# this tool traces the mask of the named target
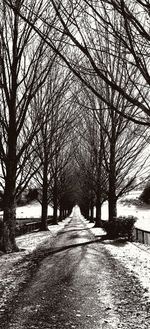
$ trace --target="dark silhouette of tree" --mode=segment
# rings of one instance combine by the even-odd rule
[[[2,248],[6,252],[16,251],[18,249],[16,245],[15,236],[16,208],[17,195],[25,188],[34,171],[34,163],[32,167],[28,161],[31,153],[31,146],[33,139],[39,128],[39,123],[43,117],[41,109],[39,113],[34,106],[33,100],[37,92],[45,81],[50,69],[47,46],[34,32],[30,26],[20,18],[19,13],[22,9],[22,1],[17,0],[13,2],[17,12],[9,8],[3,0],[0,8],[1,22],[0,36],[1,44],[0,64],[1,68],[1,88],[0,92],[1,96],[1,109],[0,120],[1,124],[0,139],[1,171],[1,185],[4,191],[3,204],[4,211],[3,220],[3,244]],[[36,25],[38,19],[33,13],[35,6],[38,15],[42,10],[41,5],[34,1],[30,13],[24,9],[24,15]],[[51,62],[55,55],[49,52],[49,57],[51,57]],[[50,29],[45,30],[43,26],[44,33],[48,33]]]

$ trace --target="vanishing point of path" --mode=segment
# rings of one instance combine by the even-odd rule
[[[143,289],[135,277],[130,275],[125,268],[110,255],[101,241],[95,238],[87,226],[86,222],[79,213],[75,214],[68,224],[58,235],[53,246],[45,255],[41,260],[33,276],[26,286],[20,293],[14,305],[11,317],[5,325],[1,329],[55,329],[69,329],[73,328],[80,329],[146,329],[150,328],[150,315],[147,308]]]

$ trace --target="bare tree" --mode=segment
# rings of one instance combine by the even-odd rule
[[[75,113],[73,108],[75,104],[70,104],[65,113],[66,114],[61,121],[63,125],[62,127],[55,138],[54,144],[55,152],[51,162],[51,174],[52,180],[51,191],[52,199],[51,199],[53,206],[53,223],[57,225],[57,213],[59,206],[59,200],[62,193],[60,185],[61,178],[64,171],[70,161],[72,157],[71,142],[72,144],[72,131],[76,122],[75,117]],[[70,109],[72,113],[68,113],[70,112]]]
[[[123,116],[127,115],[135,122],[149,125],[149,106],[147,101],[149,96],[148,65],[149,60],[148,53],[148,32],[147,34],[149,16],[148,15],[148,6],[141,5],[144,12],[143,16],[138,13],[139,5],[138,0],[136,5],[136,0],[133,7],[131,3],[127,6],[124,1],[103,1],[99,2],[84,0],[80,2],[75,1],[71,6],[70,0],[64,5],[63,1],[58,7],[57,2],[53,0],[52,3],[59,18],[62,29],[70,39],[75,48],[72,48],[72,52],[70,58],[68,52],[61,54],[64,60],[77,77],[100,99],[105,102],[108,106],[111,105],[106,97],[100,93],[98,89],[93,86],[89,77],[91,75],[99,78],[128,101],[128,102],[136,107],[136,115],[132,116],[129,111]],[[114,81],[112,73],[109,66],[103,63],[103,55],[105,56],[107,39],[110,41],[111,49],[111,56],[114,60],[119,56],[121,65],[126,65],[126,73],[128,76],[128,82],[132,87],[132,93],[126,84],[125,76],[123,76],[122,81]],[[140,22],[140,18],[146,24],[143,30]],[[120,52],[116,46],[116,39],[120,46]],[[127,22],[130,22],[131,26],[127,26]],[[136,46],[136,54],[133,53]],[[142,39],[143,32],[145,40]],[[106,25],[107,27],[107,35],[106,32]],[[130,39],[132,39],[132,44]]]
[[[111,220],[117,216],[116,203],[118,198],[117,193],[120,195],[124,191],[130,188],[130,183],[133,183],[133,176],[126,186],[126,180],[124,180],[124,188],[122,179],[122,192],[120,188],[121,176],[125,179],[129,172],[134,166],[135,162],[147,144],[146,139],[145,140],[147,132],[145,127],[135,125],[128,117],[126,114],[130,112],[130,116],[133,117],[140,115],[135,105],[133,105],[119,92],[115,90],[104,81],[99,79],[99,77],[89,74],[89,78],[92,84],[93,88],[97,89],[98,93],[101,94],[104,99],[107,99],[109,106],[99,98],[95,97],[94,93],[90,93],[84,88],[80,86],[79,89],[83,91],[83,96],[78,90],[78,100],[81,106],[86,109],[86,113],[91,110],[94,114],[95,119],[94,126],[99,126],[98,132],[99,130],[98,136],[94,136],[94,129],[92,133],[94,139],[99,141],[99,148],[95,146],[95,155],[96,163],[99,164],[97,178],[97,193],[100,193],[97,200],[100,200],[100,194],[102,184],[101,176],[102,174],[102,166],[104,165],[108,178],[108,191],[107,191],[109,203],[109,219]],[[131,82],[131,73],[136,82],[137,74],[137,67],[133,68],[130,75],[128,73],[128,66],[126,62],[126,49],[115,37],[112,45],[112,37],[109,41],[109,30],[105,23],[105,28],[104,32],[105,38],[103,41],[103,49],[101,46],[101,40],[99,39],[95,41],[92,34],[89,38],[93,47],[92,49],[96,49],[95,44],[99,45],[99,52],[95,54],[101,59],[103,59],[103,67],[106,71],[106,75],[113,80],[113,82],[122,87],[122,81],[131,96],[135,90],[134,86]],[[112,56],[112,46],[115,54],[119,56]],[[142,138],[136,138],[139,134]],[[122,156],[118,157],[119,151]],[[137,176],[134,172],[134,178]],[[96,144],[95,140],[92,145]],[[125,143],[121,143],[123,139]],[[135,100],[137,96],[135,93]],[[143,165],[145,161],[143,158]]]
[[[64,35],[67,36],[61,50],[56,46],[52,39],[47,35],[37,26],[28,21],[28,23],[39,36],[55,51],[74,74],[102,103],[103,110],[107,106],[106,110],[110,112],[109,120],[112,122],[112,135],[116,117],[114,112],[121,116],[141,125],[150,125],[149,116],[149,73],[148,69],[149,61],[149,24],[149,4],[146,0],[141,1],[135,0],[133,5],[127,1],[104,1],[98,2],[85,0],[81,1],[63,1],[59,4],[56,0],[52,0],[51,5],[57,17],[57,23],[53,26],[54,30],[58,32],[59,38]],[[38,19],[42,21],[44,25],[50,27],[51,25],[49,21],[37,15]],[[120,98],[122,103],[126,103],[123,111],[115,104]],[[114,79],[114,71],[116,78],[116,73],[122,67],[122,72],[121,79]],[[108,51],[108,39],[109,41],[109,53],[110,65],[108,65],[108,61],[104,60]],[[111,158],[115,159],[115,148],[112,141]],[[107,97],[109,89],[112,95],[115,91],[115,97]],[[101,90],[101,84],[97,85],[97,81],[104,81],[103,88]],[[24,12],[20,13],[22,19]],[[96,106],[94,110],[100,110]],[[96,82],[93,84],[93,77]]]
[[[75,116],[73,106],[74,108],[74,102],[71,93],[69,92],[69,88],[71,81],[71,77],[70,73],[62,68],[61,63],[55,62],[47,79],[46,83],[36,96],[36,107],[40,109],[42,107],[45,119],[41,124],[41,128],[35,138],[35,142],[37,146],[37,158],[36,166],[39,167],[34,178],[35,182],[41,192],[40,201],[42,206],[41,225],[41,229],[43,230],[47,229],[47,211],[49,203],[53,204],[54,210],[54,222],[57,222],[58,196],[58,177],[61,171],[68,161],[66,146],[69,141],[69,137],[74,124]]]
[[[60,38],[65,35],[65,41],[63,45],[63,49],[59,49],[52,39],[33,23],[24,17],[23,11],[18,13],[49,46],[54,51],[60,56],[69,68],[81,82],[89,88],[101,101],[110,106],[108,99],[94,87],[89,78],[89,74],[99,78],[114,90],[125,98],[130,104],[135,106],[137,111],[135,116],[131,116],[129,112],[123,114],[136,123],[150,126],[149,117],[149,106],[148,102],[149,94],[149,69],[148,71],[149,62],[149,4],[146,0],[144,1],[135,0],[133,6],[131,2],[119,1],[103,1],[99,2],[92,0],[83,0],[79,2],[76,0],[72,2],[70,0],[59,3],[55,0],[52,0],[47,9],[57,16],[58,21],[53,27]],[[113,80],[113,76],[109,73],[109,68],[103,64],[103,58],[102,53],[105,54],[105,41],[106,37],[111,41],[111,56],[114,58],[119,57],[127,66],[128,75],[130,78],[130,82],[134,87],[131,94],[123,80],[121,84]],[[35,9],[35,16],[46,26],[52,27],[52,23],[42,16],[40,17]],[[122,49],[119,54],[115,52],[114,40],[122,44]],[[17,10],[12,3],[5,0],[8,5],[16,11]],[[133,70],[137,69],[136,75],[133,76]],[[105,30],[107,25],[108,32],[106,36]],[[124,48],[126,51],[126,59],[124,55]],[[30,5],[28,5],[28,11],[30,11]]]
[[[48,53],[46,44],[39,38],[35,34],[32,28],[20,18],[19,13],[22,8],[22,1],[18,0],[13,2],[17,12],[10,9],[3,0],[0,10],[2,22],[0,33],[1,43],[1,55],[0,59],[1,67],[1,112],[0,116],[1,126],[1,133],[0,146],[2,179],[1,184],[4,190],[4,204],[3,227],[3,244],[2,248],[6,252],[17,250],[15,239],[16,199],[17,187],[18,181],[25,181],[25,172],[22,171],[30,153],[29,148],[35,135],[39,128],[39,121],[42,120],[42,113],[37,112],[33,105],[32,101],[36,93],[45,81],[50,69],[49,62],[49,57],[54,58],[56,55]],[[35,7],[38,14],[44,9],[34,0],[30,14],[24,7],[24,12],[28,20],[32,20],[36,26],[37,19],[36,16],[32,15]],[[48,28],[47,33],[51,30]],[[31,168],[28,167],[29,173]]]

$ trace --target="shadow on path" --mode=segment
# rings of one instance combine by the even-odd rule
[[[49,252],[48,251],[48,255],[59,253],[69,249],[71,249],[84,246],[96,243],[101,242],[105,239],[101,238],[99,239],[97,239],[85,242],[74,244],[67,245],[63,247],[59,248],[57,248]]]
[[[89,231],[89,228],[82,228],[84,229],[79,228],[77,229],[73,229],[69,230],[71,229],[61,231],[57,233],[59,234],[56,235],[62,235],[69,232],[69,233],[72,232],[76,232],[85,231]]]

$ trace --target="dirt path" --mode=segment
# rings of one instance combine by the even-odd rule
[[[46,255],[40,263],[34,275],[26,287],[20,293],[11,308],[10,317],[5,323],[1,323],[0,328],[5,329],[47,329],[51,328],[64,329],[69,329],[73,328],[82,329],[139,329],[146,329],[150,328],[150,315],[146,302],[143,289],[135,277],[128,274],[125,268],[121,267],[119,262],[115,261],[100,241],[97,241],[87,227],[84,219],[74,216],[72,220],[56,239],[56,242],[52,249],[46,251]]]

